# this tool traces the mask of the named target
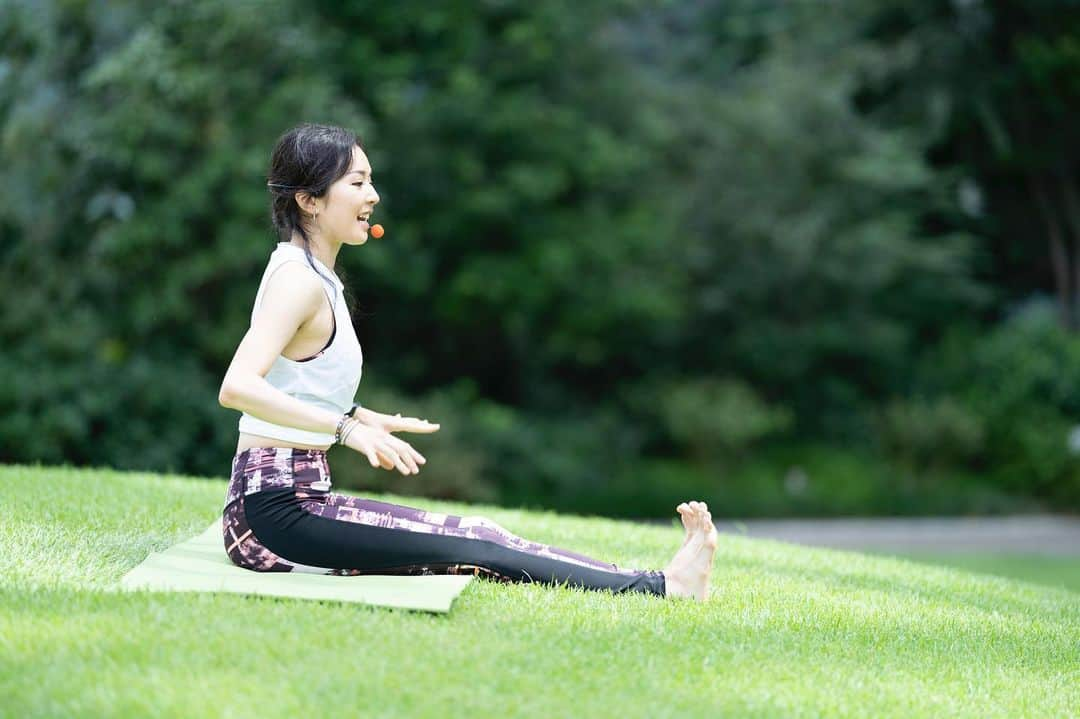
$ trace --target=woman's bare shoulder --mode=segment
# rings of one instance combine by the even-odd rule
[[[276,268],[266,282],[259,308],[260,313],[268,312],[271,316],[281,316],[305,320],[316,313],[324,301],[326,287],[313,268],[298,260],[294,261],[290,260],[283,263]]]

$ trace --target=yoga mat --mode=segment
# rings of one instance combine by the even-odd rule
[[[220,517],[200,535],[160,552],[154,552],[121,579],[119,588],[126,590],[189,591],[227,592],[311,599],[323,599],[433,612],[449,612],[453,601],[473,578],[469,575],[434,575],[412,576],[369,575],[351,577],[289,572],[255,572],[234,565],[225,553],[222,541],[222,528]]]

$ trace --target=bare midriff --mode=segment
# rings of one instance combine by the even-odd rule
[[[310,449],[327,450],[332,445],[312,445],[271,438],[247,433],[240,433],[236,452],[238,453],[250,448],[279,447],[288,447],[300,449]]]

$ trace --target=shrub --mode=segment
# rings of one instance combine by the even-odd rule
[[[946,396],[933,399],[916,397],[909,399],[894,398],[875,417],[876,434],[884,454],[912,470],[921,471],[963,466],[976,459],[983,448],[985,432],[980,418],[952,397]]]
[[[1059,327],[1052,304],[1036,299],[1023,306],[992,332],[979,335],[969,328],[955,330],[922,360],[919,376],[919,388],[922,393],[954,396],[977,419],[984,429],[983,445],[976,462],[997,485],[1014,492],[1023,492],[1080,508],[1080,458],[1069,448],[1069,437],[1080,414],[1080,337]]]
[[[642,385],[627,394],[628,403],[638,412],[650,418],[686,454],[699,461],[712,462],[743,456],[746,450],[762,439],[781,433],[793,425],[793,413],[786,407],[767,403],[746,383],[736,378],[692,377],[659,380]]]

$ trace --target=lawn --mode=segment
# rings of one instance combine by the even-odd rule
[[[1062,587],[1080,594],[1080,556],[1049,556],[1017,553],[927,552],[875,552],[922,562],[959,568],[974,572],[1013,578],[1053,587]]]
[[[723,535],[709,603],[474,580],[447,615],[437,615],[338,603],[206,594],[114,593],[109,587],[148,554],[203,530],[221,509],[225,480],[82,469],[0,466],[0,712],[9,717],[64,716],[260,717],[333,716],[629,716],[633,717],[870,716],[1076,716],[1080,705],[1080,595],[1066,589],[901,559]],[[386,495],[372,497],[456,513],[485,514],[518,534],[630,566],[661,567],[681,541],[681,529]]]

